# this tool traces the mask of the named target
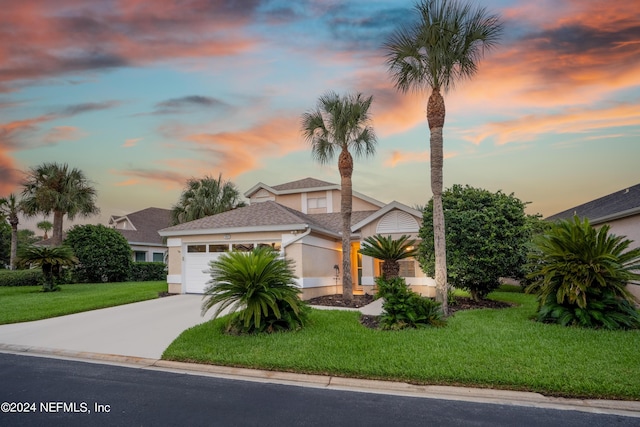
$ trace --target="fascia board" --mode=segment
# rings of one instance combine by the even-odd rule
[[[221,234],[244,233],[259,232],[282,231],[303,231],[310,227],[308,224],[290,224],[288,225],[256,226],[219,228],[205,229],[182,230],[168,231],[160,230],[158,233],[162,236],[170,237],[173,236],[188,236],[208,234]]]

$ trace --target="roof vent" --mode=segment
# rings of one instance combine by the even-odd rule
[[[629,189],[628,188],[624,191],[624,195],[625,194],[629,193]]]

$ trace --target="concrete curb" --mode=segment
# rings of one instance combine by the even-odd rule
[[[539,393],[503,390],[431,385],[415,385],[399,382],[339,377],[221,366],[170,361],[120,355],[83,352],[7,344],[0,344],[0,353],[20,354],[38,357],[48,357],[95,363],[101,363],[141,369],[147,369],[194,375],[202,375],[235,380],[260,382],[358,392],[424,398],[544,408],[616,415],[640,418],[640,401],[628,401],[585,399],[575,399],[545,396]]]

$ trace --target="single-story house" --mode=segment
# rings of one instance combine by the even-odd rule
[[[635,248],[640,247],[640,183],[599,198],[563,211],[545,219],[551,221],[566,219],[570,219],[575,215],[581,218],[588,218],[590,223],[595,226],[599,226],[604,224],[608,224],[610,228],[610,233],[620,236],[624,236],[633,241],[629,248]],[[629,286],[629,290],[640,301],[640,286]]]
[[[108,223],[109,227],[113,228],[123,235],[130,244],[133,254],[133,260],[137,262],[165,262],[167,248],[162,238],[158,233],[159,230],[166,228],[170,225],[170,210],[152,207],[125,215],[119,216],[111,216]]]
[[[167,239],[168,253],[168,277],[169,291],[173,293],[202,293],[210,279],[209,263],[228,251],[247,251],[262,245],[268,245],[295,262],[295,274],[304,299],[342,292],[342,274],[341,219],[340,208],[341,190],[339,185],[312,178],[305,179],[274,186],[258,183],[244,194],[250,205],[160,230],[159,234]],[[422,219],[421,212],[398,202],[386,204],[354,191],[352,197],[351,258],[354,293],[373,293],[375,277],[380,275],[380,262],[357,252],[366,237],[377,234],[399,236],[407,234],[416,239]],[[435,282],[424,275],[415,259],[401,260],[401,274],[416,291],[428,296],[435,295]]]

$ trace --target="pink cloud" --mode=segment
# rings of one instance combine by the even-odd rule
[[[388,158],[384,162],[385,166],[394,168],[400,164],[405,163],[425,163],[430,161],[430,151],[428,150],[418,152],[414,151],[406,151],[394,150]],[[443,156],[445,160],[451,158],[458,156],[458,152],[445,152]]]
[[[121,146],[125,148],[130,148],[136,146],[138,142],[142,140],[144,138],[132,138],[130,139],[126,139],[124,144]]]
[[[70,141],[79,139],[87,135],[77,127],[69,126],[56,126],[49,130],[45,135],[43,140],[46,145],[52,145],[62,141]]]

